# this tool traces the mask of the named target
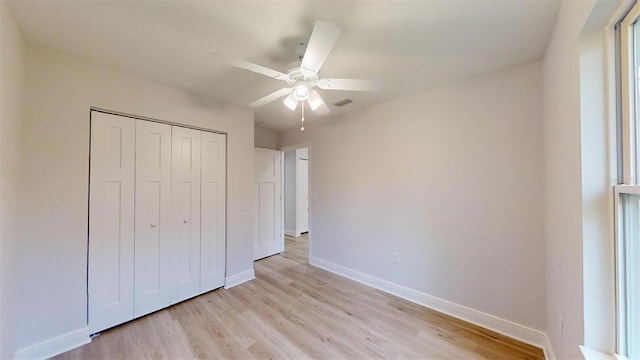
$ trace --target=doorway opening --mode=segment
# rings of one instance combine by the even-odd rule
[[[308,263],[309,253],[309,233],[310,229],[309,212],[309,147],[304,145],[283,149],[284,153],[284,199],[283,203],[284,211],[285,251],[292,251],[296,252],[301,256],[306,256],[305,262]]]

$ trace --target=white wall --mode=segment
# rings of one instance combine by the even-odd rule
[[[285,230],[289,233],[296,233],[296,156],[296,150],[285,151],[284,170],[284,187],[285,191],[284,198],[284,222]]]
[[[313,256],[379,278],[536,329],[545,329],[545,307],[543,215],[542,108],[541,62],[533,62],[476,78],[449,84],[420,93],[369,107],[305,126],[304,133],[295,128],[278,134],[281,146],[309,141],[313,150],[310,175],[311,192],[317,193],[318,199],[311,202]],[[392,252],[400,253],[401,264],[393,264]]]
[[[24,44],[16,24],[5,2],[0,2],[0,359],[6,359],[11,358],[15,350],[15,328],[16,324],[15,311],[16,302],[15,295],[16,246],[18,242],[17,213],[20,173],[23,76]]]
[[[256,126],[254,129],[254,146],[264,148],[278,150],[277,132],[275,130],[267,129]]]
[[[254,128],[252,112],[137,78],[58,53],[29,46],[26,56],[24,126],[24,171],[22,201],[22,216],[24,220],[18,252],[17,295],[18,347],[23,347],[84,327],[87,322],[86,303],[89,131],[89,113],[92,106],[228,132],[227,243],[227,277],[253,269],[252,255],[253,207],[253,137]]]
[[[543,65],[544,99],[545,219],[546,257],[546,318],[547,332],[556,355],[560,359],[580,358],[578,344],[582,343],[584,335],[583,316],[583,272],[582,245],[583,227],[580,110],[580,32],[593,6],[593,1],[562,2],[553,34],[547,48]],[[561,334],[559,316],[563,319],[563,334]]]

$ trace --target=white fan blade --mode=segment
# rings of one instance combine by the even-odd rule
[[[304,55],[300,66],[318,73],[320,68],[340,37],[342,30],[333,23],[328,21],[318,20],[315,24]]]
[[[283,96],[290,94],[293,90],[292,88],[283,88],[269,94],[266,96],[249,104],[249,106],[254,107],[260,107],[278,99],[282,97]]]
[[[328,106],[323,102],[323,103],[318,106],[314,111],[317,114],[321,116],[325,115],[331,112]]]
[[[289,79],[287,75],[281,72],[253,63],[243,60],[235,58],[219,52],[212,53],[212,55],[215,59],[224,63],[231,66],[239,68],[244,69],[276,79],[284,81],[288,81]]]
[[[382,86],[382,82],[380,80],[360,79],[320,79],[317,84],[319,88],[327,90],[361,91],[375,91],[379,90]]]

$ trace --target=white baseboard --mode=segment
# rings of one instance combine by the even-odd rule
[[[284,231],[286,235],[297,237],[300,236],[300,233],[296,232],[295,230],[287,229],[285,227]]]
[[[470,308],[424,293],[342,266],[316,257],[310,257],[309,264],[394,295],[415,303],[449,315],[521,341],[528,344],[541,348],[549,360],[555,360],[546,332],[538,330]]]
[[[255,279],[255,273],[254,269],[251,269],[225,278],[225,284],[224,289],[228,289],[248,281]]]
[[[91,342],[89,326],[87,326],[82,328],[48,339],[36,344],[18,350],[15,355],[15,359],[47,359]]]
[[[545,333],[544,340],[544,345],[542,348],[544,352],[545,358],[547,360],[555,360],[557,359],[553,350],[548,334]]]

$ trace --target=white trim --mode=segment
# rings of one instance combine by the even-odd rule
[[[301,148],[309,147],[311,143],[307,142],[302,142],[304,143],[301,143],[285,146],[279,148],[279,150],[280,150],[284,152],[294,150]]]
[[[622,136],[624,146],[622,150],[623,154],[623,182],[626,184],[637,184],[638,180],[636,172],[637,168],[636,150],[636,123],[635,114],[632,110],[635,106],[636,96],[635,92],[636,76],[633,51],[634,44],[633,43],[632,28],[634,24],[640,16],[640,3],[636,3],[625,16],[620,23],[621,36],[620,41],[621,81],[622,82],[620,98],[622,103],[621,109],[622,115]]]
[[[545,332],[544,334],[543,345],[542,347],[544,354],[546,360],[555,360],[557,359],[550,341],[549,337]]]
[[[429,308],[449,315],[499,333],[543,349],[545,353],[547,359],[556,360],[549,345],[549,341],[545,332],[538,330],[470,308],[412,289],[344,267],[316,257],[310,257],[309,264],[394,295],[404,299]]]
[[[85,326],[85,327],[51,338],[30,346],[18,350],[15,355],[15,359],[47,359],[63,353],[91,342],[89,326]]]
[[[255,272],[253,268],[249,270],[245,271],[225,278],[225,284],[224,288],[229,289],[233,287],[241,284],[248,281],[255,279]]]
[[[640,195],[640,185],[615,185],[614,187],[616,196],[618,196],[621,194],[627,194]]]
[[[628,358],[622,355],[614,354],[607,354],[587,347],[582,345],[579,345],[580,350],[584,359],[587,360],[629,360]]]
[[[296,231],[291,229],[286,229],[286,227],[284,231],[285,233],[285,234],[290,236],[299,237],[301,234]]]
[[[296,149],[296,156],[295,160],[296,166],[295,180],[296,201],[295,205],[296,227],[296,233],[300,234],[309,231],[309,213],[308,206],[305,212],[305,203],[304,201],[305,197],[309,200],[309,163],[308,159],[309,147]],[[307,194],[302,193],[301,179],[303,176],[300,165],[302,161],[307,161],[307,172],[306,176],[307,182]],[[307,159],[303,160],[300,156],[298,151],[303,149],[307,149]],[[304,222],[305,214],[307,218],[306,223],[307,227],[305,228],[300,225]],[[311,205],[307,203],[306,205]]]
[[[281,252],[284,252],[285,248],[285,187],[285,168],[284,170],[285,162],[285,152],[281,150],[280,165],[280,222],[279,226],[280,232]]]

